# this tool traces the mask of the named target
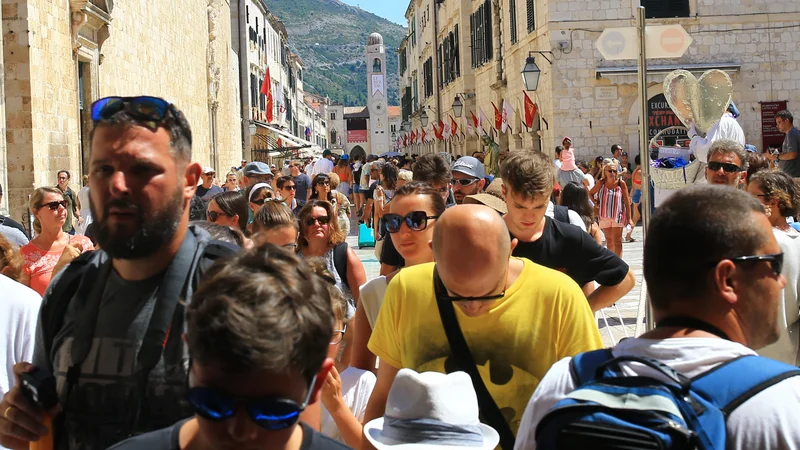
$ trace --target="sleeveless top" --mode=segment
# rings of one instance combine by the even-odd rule
[[[623,206],[622,208],[623,196],[621,182],[618,181],[617,186],[612,189],[609,189],[604,181],[599,192],[600,203],[599,208],[599,217],[611,219],[620,224],[624,223]]]
[[[642,186],[642,179],[641,170],[637,169],[638,170],[635,170],[632,176],[632,180],[633,188],[641,190]]]

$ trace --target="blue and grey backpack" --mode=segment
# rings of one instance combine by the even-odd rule
[[[736,408],[761,391],[785,379],[800,375],[798,368],[770,359],[753,355],[736,358],[694,378],[690,379],[658,361],[649,358],[630,356],[614,357],[609,348],[580,354],[574,357],[570,364],[570,373],[576,387],[566,398],[558,402],[541,420],[536,430],[536,446],[542,450],[592,449],[605,450],[643,450],[647,449],[682,450],[722,450],[726,448],[726,419]],[[665,382],[647,376],[624,376],[618,364],[624,362],[635,362],[650,367],[671,381]]]

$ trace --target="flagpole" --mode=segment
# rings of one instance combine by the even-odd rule
[[[650,159],[649,155],[647,93],[647,71],[646,48],[646,24],[645,7],[639,6],[637,10],[637,23],[640,51],[638,65],[638,80],[640,92],[640,154],[643,195],[642,204],[643,242],[647,239],[647,227],[650,221],[652,199],[651,194],[649,172],[649,165]],[[645,312],[645,326],[648,331],[654,329],[655,324],[648,294],[644,294],[646,299]]]

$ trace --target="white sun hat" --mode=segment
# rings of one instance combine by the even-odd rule
[[[418,373],[409,369],[401,369],[397,374],[387,399],[384,417],[373,420],[364,426],[364,434],[372,445],[378,450],[451,450],[455,448],[468,448],[484,450],[493,450],[499,442],[499,435],[493,428],[480,423],[477,397],[469,375],[463,372],[456,372],[449,374],[430,372]]]

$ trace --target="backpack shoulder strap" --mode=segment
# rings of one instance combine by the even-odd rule
[[[91,251],[81,254],[65,267],[42,304],[41,311],[41,318],[44,346],[49,361],[50,359],[52,348],[56,335],[63,325],[63,320],[69,305],[75,294],[78,290],[82,280],[91,268],[92,261],[99,261],[101,257],[100,252]]]
[[[580,387],[587,382],[595,378],[598,368],[608,361],[612,360],[614,357],[610,349],[601,349],[593,351],[582,353],[574,356],[571,360],[569,366],[569,371],[576,388]]]
[[[734,359],[699,376],[692,381],[692,390],[698,393],[718,407],[723,413],[727,417],[738,407],[762,391],[786,379],[800,375],[800,369],[784,363],[764,357],[748,355]]]
[[[515,437],[502,412],[483,381],[473,357],[459,325],[452,302],[441,298],[440,293],[444,293],[444,286],[438,276],[438,272],[434,266],[434,285],[439,313],[452,355],[456,363],[457,368],[467,373],[470,377],[477,395],[480,412],[486,423],[495,429],[500,437],[500,447],[504,450],[512,450],[515,445]]]
[[[334,265],[337,272],[342,282],[349,287],[349,284],[347,280],[347,256],[348,244],[345,242],[337,245],[334,249]]]
[[[568,211],[570,210],[566,206],[558,205],[554,205],[554,219],[560,222],[566,223],[570,223]]]

